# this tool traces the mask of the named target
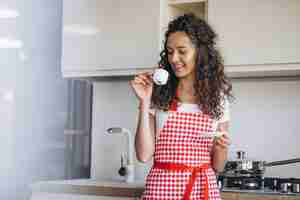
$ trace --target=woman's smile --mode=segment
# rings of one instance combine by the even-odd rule
[[[182,64],[178,65],[173,65],[173,69],[176,71],[180,72],[180,71],[184,70],[184,65]]]

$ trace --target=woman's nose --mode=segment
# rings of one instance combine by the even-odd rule
[[[173,63],[177,63],[179,61],[179,57],[177,53],[174,52],[171,56],[170,60],[172,64]]]

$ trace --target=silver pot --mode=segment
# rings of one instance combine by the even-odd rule
[[[257,161],[246,159],[246,152],[242,151],[237,151],[237,160],[235,161],[228,161],[225,166],[224,172],[227,173],[231,173],[231,175],[236,175],[241,176],[251,174],[263,174],[265,170],[265,161]]]
[[[269,167],[281,165],[285,165],[300,162],[300,158],[284,160],[276,161],[273,162],[259,161],[250,160],[246,159],[245,152],[241,151],[237,151],[237,158],[239,158],[235,161],[228,161],[225,166],[223,174],[228,175],[235,176],[235,175],[239,176],[246,175],[262,175],[266,172],[266,167]]]
[[[266,161],[262,161],[244,160],[241,160],[237,161],[228,161],[225,166],[224,173],[230,174],[234,176],[236,175],[241,176],[246,175],[244,176],[251,175],[262,175],[265,171],[266,167],[265,166]]]

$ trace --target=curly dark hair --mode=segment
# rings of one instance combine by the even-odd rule
[[[176,93],[176,89],[179,82],[168,60],[167,50],[166,46],[168,37],[175,32],[185,32],[193,43],[197,50],[196,71],[196,81],[194,84],[196,94],[199,100],[198,104],[204,113],[209,115],[215,119],[220,119],[223,113],[223,103],[226,99],[233,100],[232,90],[232,86],[229,79],[227,77],[224,72],[224,67],[223,60],[219,52],[215,46],[215,42],[217,35],[207,23],[207,22],[199,18],[192,14],[185,14],[180,16],[169,22],[167,30],[165,34],[164,48],[160,54],[159,68],[164,68],[169,72],[170,76],[169,80],[166,85],[160,86],[154,85],[152,96],[152,106],[164,110],[168,110]]]

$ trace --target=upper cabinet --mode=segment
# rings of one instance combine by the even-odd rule
[[[131,1],[117,0],[110,1],[102,0],[63,0],[63,34],[62,57],[62,69],[64,77],[99,76],[122,73],[127,73],[126,70],[136,70],[142,68],[150,68],[156,65],[159,54],[160,0],[129,0]]]
[[[128,1],[120,0],[107,1],[103,0],[63,0],[63,29],[62,70],[64,77],[89,77],[130,75],[151,70],[157,66],[160,51],[163,45],[164,35],[168,22],[175,17],[184,13],[191,12],[209,22],[219,36],[217,43],[224,57],[225,65],[225,70],[230,77],[273,76],[291,76],[300,75],[300,39],[299,35],[300,29],[300,0],[294,0],[276,1],[272,0],[252,1],[254,0],[233,1],[211,0],[132,0]]]
[[[174,0],[170,1],[164,0],[132,0],[128,1],[120,0],[107,1],[103,0],[63,0],[63,29],[62,62],[62,72],[64,77],[86,77],[109,76],[129,75],[152,69],[157,66],[160,50],[162,46],[163,33],[169,19],[184,12],[196,12],[198,16],[204,17],[206,8],[204,0],[193,0]]]
[[[233,1],[209,0],[208,7],[208,21],[219,35],[219,45],[223,55],[227,72],[232,76],[275,76],[296,75],[300,75],[300,39],[299,35],[300,31],[300,0],[291,0],[279,1],[269,0],[255,1],[251,0]]]

